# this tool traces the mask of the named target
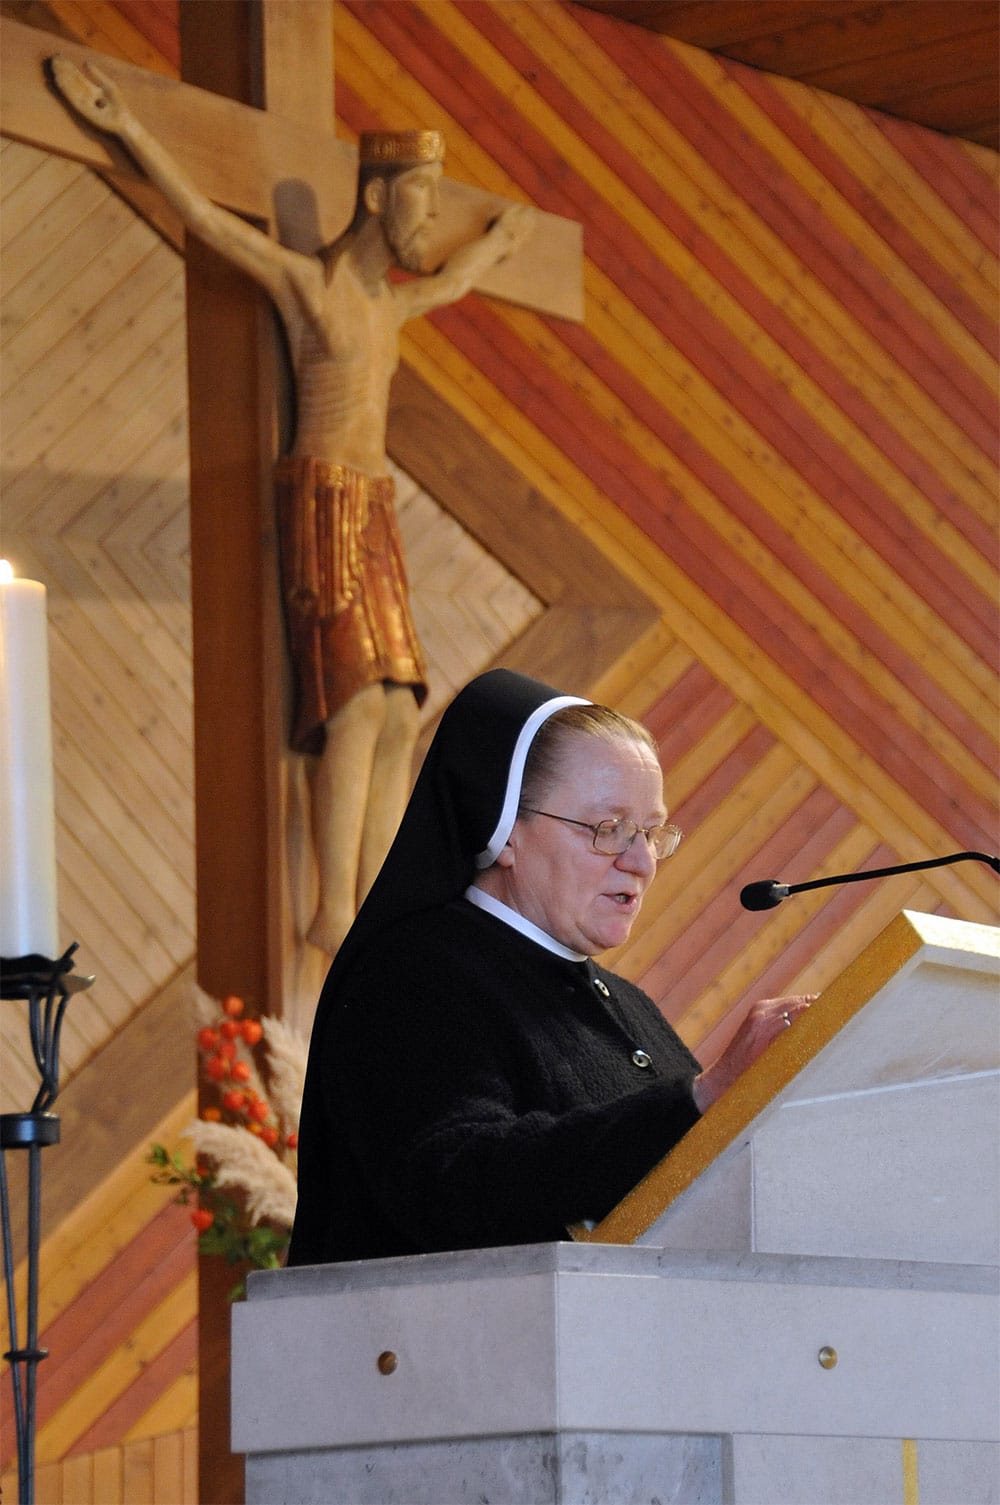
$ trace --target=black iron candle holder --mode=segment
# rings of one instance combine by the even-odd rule
[[[56,960],[36,955],[0,960],[0,999],[29,1002],[28,1021],[33,1056],[41,1081],[29,1112],[0,1114],[0,1209],[2,1213],[4,1269],[11,1348],[4,1356],[10,1363],[13,1389],[17,1453],[19,1505],[33,1505],[37,1366],[48,1354],[38,1343],[38,1271],[41,1218],[41,1150],[60,1141],[60,1120],[51,1110],[59,1090],[59,1041],[65,1010],[71,996],[92,986],[94,976],[71,975],[76,941]],[[18,1317],[14,1286],[14,1251],[6,1165],[7,1149],[28,1151],[27,1279],[25,1344],[18,1341]]]

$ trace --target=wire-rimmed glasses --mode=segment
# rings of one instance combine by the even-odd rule
[[[675,852],[683,836],[681,829],[671,823],[657,824],[643,829],[630,819],[621,817],[609,819],[593,824],[523,805],[523,810],[584,828],[592,832],[594,850],[603,855],[617,856],[627,852],[638,835],[642,833],[656,861],[664,860]]]

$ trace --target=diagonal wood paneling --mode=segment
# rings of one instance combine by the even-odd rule
[[[183,309],[175,257],[93,174],[7,141],[0,159],[4,282],[3,429],[3,548],[20,572],[42,579],[49,588],[50,652],[58,816],[60,937],[80,940],[79,968],[98,975],[96,987],[68,1010],[64,1030],[64,1071],[69,1075],[190,957],[193,951],[190,640],[185,529],[176,531],[187,505]],[[23,1025],[5,1012],[5,1100],[30,1102],[32,1073]]]
[[[0,159],[4,282],[3,427],[3,548],[20,572],[45,580],[50,592],[50,657],[57,792],[61,939],[80,941],[79,968],[99,974],[97,986],[68,1010],[64,1031],[64,1072],[71,1073],[192,955],[193,947],[190,655],[185,538],[175,538],[166,558],[161,546],[186,508],[183,309],[173,254],[89,172],[7,141]],[[10,1069],[4,1072],[4,1097],[12,1106],[30,1102],[32,1073],[22,1021],[5,1011],[2,1027]]]
[[[122,1161],[84,1197],[42,1244],[39,1319],[42,1344],[50,1353],[38,1372],[36,1451],[40,1502],[61,1498],[95,1502],[141,1498],[137,1491],[113,1492],[111,1453],[118,1453],[118,1470],[124,1469],[123,1449],[139,1441],[161,1444],[135,1454],[148,1462],[159,1452],[160,1498],[195,1499],[185,1483],[192,1461],[163,1439],[192,1435],[197,1421],[195,1242],[186,1211],[173,1204],[171,1190],[150,1184],[143,1142],[122,1146]],[[150,1137],[174,1148],[196,1108],[193,1089],[154,1127]],[[13,1446],[13,1411],[10,1387],[5,1385],[1,1399],[5,1468]],[[15,1293],[23,1311],[25,1269],[19,1267]],[[60,1496],[55,1489],[69,1480],[73,1491]]]
[[[792,986],[823,987],[902,905],[995,920],[995,880],[974,866],[802,896],[766,917],[742,913],[734,894],[749,877],[798,878],[995,843],[997,156],[566,3],[345,0],[335,8],[338,128],[346,138],[369,126],[443,128],[452,175],[584,222],[587,312],[580,329],[476,299],[410,327],[406,363],[453,421],[463,454],[478,441],[508,476],[488,544],[501,557],[531,555],[533,507],[551,509],[660,616],[623,631],[620,657],[595,690],[648,721],[660,742],[673,813],[690,836],[660,875],[619,966],[641,980],[706,1057],[723,1041],[750,997]],[[5,529],[52,588],[62,896],[68,927],[91,947],[100,990],[71,1043],[79,1061],[191,952],[188,625],[183,413],[168,395],[183,385],[174,300],[155,239],[98,183],[4,144],[5,332],[15,365],[2,368],[19,421],[3,430],[18,463],[5,496]],[[456,639],[474,636],[484,660],[498,651],[500,624],[516,620],[532,666],[586,625],[503,573],[486,587],[466,534],[403,485],[410,568],[428,572],[416,606],[442,698],[471,671],[453,658]],[[173,72],[173,6],[58,3],[53,10],[91,44]],[[140,1421],[126,1417],[128,1385],[74,1436],[91,1468]],[[172,1435],[185,1424],[165,1375],[151,1426]],[[461,518],[463,473],[441,450],[442,501]],[[421,472],[437,452],[403,432]],[[148,331],[149,368],[135,362]]]
[[[378,123],[443,125],[455,172],[584,220],[587,233],[588,318],[582,331],[476,301],[412,329],[407,352],[416,369],[563,511],[590,529],[663,604],[683,643],[870,826],[909,856],[951,844],[989,845],[993,795],[993,320],[997,267],[990,218],[995,158],[573,7],[345,4],[337,10],[338,101],[345,132]],[[991,904],[986,875],[953,870],[934,885],[941,902]]]
[[[798,935],[821,939],[812,915],[858,913],[842,945],[879,923],[885,895],[861,890],[733,924],[733,885],[780,857],[801,877],[893,852],[904,858],[995,842],[995,389],[996,238],[985,206],[995,204],[997,159],[784,82],[569,6],[349,3],[337,10],[338,99],[343,127],[435,125],[445,131],[453,173],[585,222],[587,317],[581,330],[476,301],[411,329],[408,355],[417,370],[565,512],[591,529],[656,600],[702,681],[691,707],[677,701],[672,677],[627,697],[632,708],[671,729],[667,774],[678,815],[695,833],[664,873],[625,957],[697,1043],[762,979],[808,971]],[[920,891],[924,903],[981,919],[996,914],[993,877],[969,866]],[[726,741],[726,708],[712,717],[703,698],[727,693],[750,719],[742,741]],[[825,937],[817,982],[838,963]],[[683,934],[692,961],[662,949]],[[890,902],[913,901],[896,885]]]

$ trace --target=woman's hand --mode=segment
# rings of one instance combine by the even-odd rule
[[[696,1078],[693,1084],[693,1095],[699,1111],[703,1112],[716,1101],[793,1021],[817,998],[819,994],[803,994],[758,1001],[751,1007],[730,1043],[719,1058]]]

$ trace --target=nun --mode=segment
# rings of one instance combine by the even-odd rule
[[[724,1055],[705,1071],[646,994],[593,959],[627,940],[658,863],[674,853],[682,835],[668,820],[655,744],[647,729],[618,713],[507,670],[492,670],[463,688],[441,719],[390,852],[327,976],[314,1023],[299,1134],[299,1197],[287,1263],[298,1265],[567,1239],[571,1224],[603,1218],[814,996],[764,1000],[753,1006]]]

